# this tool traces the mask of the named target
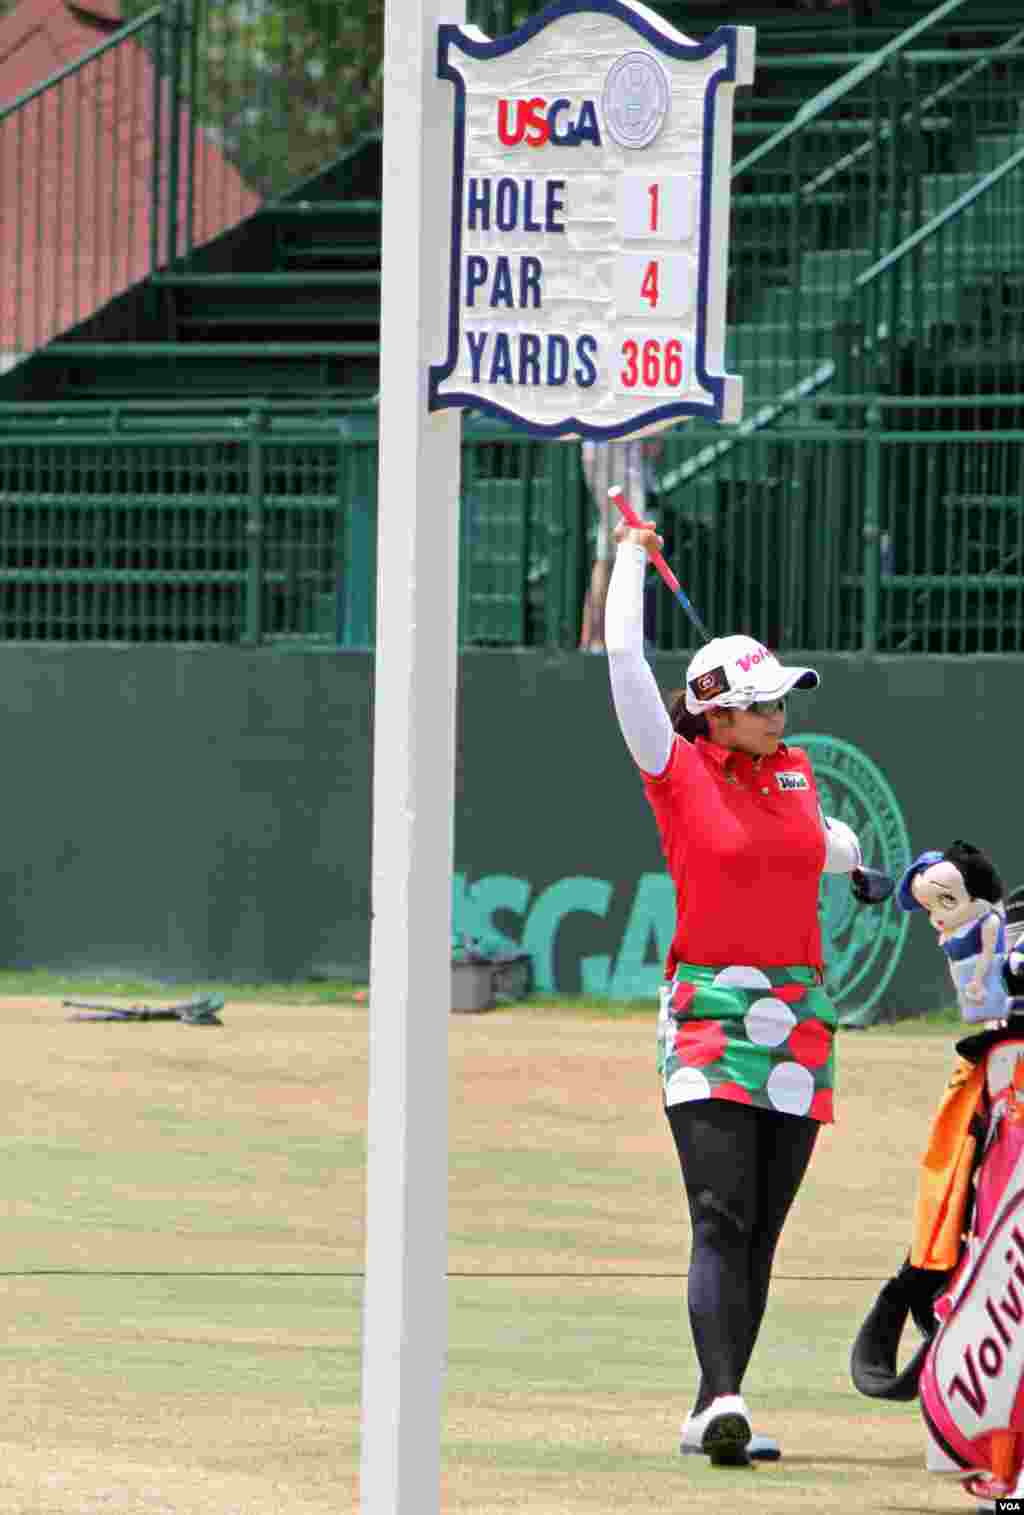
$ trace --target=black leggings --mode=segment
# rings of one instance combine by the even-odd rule
[[[688,1282],[688,1311],[702,1377],[693,1413],[700,1413],[716,1396],[739,1393],[765,1311],[772,1264],[782,1227],[807,1168],[820,1127],[818,1121],[718,1099],[704,1099],[669,1107],[666,1111],[678,1153],[689,1204],[693,1236]]]

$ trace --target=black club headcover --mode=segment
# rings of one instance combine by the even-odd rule
[[[863,905],[875,905],[883,903],[894,891],[895,881],[882,871],[861,866],[853,869],[850,874],[851,889],[856,899]]]
[[[917,1397],[920,1374],[937,1325],[932,1307],[934,1299],[948,1281],[949,1273],[916,1268],[905,1262],[899,1273],[885,1284],[858,1333],[851,1352],[851,1378],[858,1391],[868,1397],[908,1402]],[[897,1369],[898,1349],[906,1321],[911,1314],[925,1338],[903,1371]]]

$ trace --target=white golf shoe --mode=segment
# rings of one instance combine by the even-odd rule
[[[753,1435],[748,1410],[741,1395],[727,1395],[716,1398],[708,1408],[699,1415],[691,1415],[683,1424],[680,1435],[680,1454],[698,1453],[706,1454],[714,1466],[745,1466],[754,1458],[775,1460],[781,1455],[778,1445],[769,1438]]]

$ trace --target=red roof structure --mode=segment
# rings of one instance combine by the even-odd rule
[[[194,124],[186,107],[177,114],[179,177],[175,218],[169,205],[172,136],[167,79],[159,79],[150,48],[155,38],[155,23],[103,52],[11,112],[10,105],[107,41],[124,23],[117,0],[22,0],[0,23],[0,113],[0,176],[0,352],[5,366],[96,311],[115,296],[187,250],[187,220],[191,203],[192,241],[196,246],[247,217],[261,204],[261,195],[247,186],[208,131]]]

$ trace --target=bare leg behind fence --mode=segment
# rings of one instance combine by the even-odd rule
[[[590,583],[584,603],[580,641],[580,649],[595,652],[604,651],[604,612],[615,547],[614,535],[615,513],[608,499],[608,489],[618,484],[641,516],[647,507],[642,449],[639,443],[606,443],[584,442],[581,454],[582,468],[597,512],[597,529]]]

